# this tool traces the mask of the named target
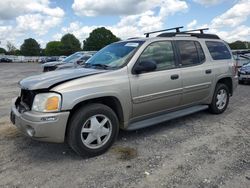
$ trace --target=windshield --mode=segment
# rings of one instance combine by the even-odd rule
[[[135,51],[143,42],[144,41],[134,41],[132,42],[124,42],[114,43],[107,46],[102,49],[98,52],[86,62],[85,67],[90,67],[109,68],[118,68],[123,66],[126,62],[126,61]]]
[[[244,67],[250,67],[250,63],[248,63],[243,66]]]
[[[78,52],[76,53],[75,53],[67,57],[63,60],[63,62],[70,63],[71,63],[75,62],[83,56],[83,54]]]

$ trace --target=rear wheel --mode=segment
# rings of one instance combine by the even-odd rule
[[[68,142],[72,149],[77,153],[82,156],[94,156],[99,155],[103,153],[109,149],[115,140],[118,134],[119,128],[119,123],[118,119],[116,115],[111,108],[102,104],[89,104],[78,109],[71,118],[69,124],[68,132],[67,136]]]
[[[211,113],[215,114],[219,114],[224,112],[226,109],[228,105],[229,101],[229,90],[227,86],[224,84],[220,83],[216,86],[212,102],[209,107]]]

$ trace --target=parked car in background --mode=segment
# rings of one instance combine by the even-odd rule
[[[59,56],[58,61],[62,61],[68,56]]]
[[[42,66],[43,68],[43,72],[46,72],[55,70],[59,67],[59,69],[60,69],[71,68],[83,65],[86,62],[86,58],[87,59],[95,53],[94,51],[86,52],[87,51],[83,51],[81,52],[77,52],[67,57],[62,61],[57,61],[46,63],[45,62]],[[65,67],[62,66],[61,68],[58,66],[65,65]],[[67,64],[69,65],[66,65]]]
[[[233,55],[237,63],[237,67],[240,69],[243,65],[250,63],[250,54],[248,50],[246,51],[233,51]]]
[[[0,63],[1,62],[9,63],[14,61],[8,58],[4,57],[0,59]]]
[[[43,57],[38,60],[38,62],[42,64],[50,62],[58,61],[59,57],[57,56],[51,56],[49,57]]]
[[[239,84],[242,84],[246,82],[250,82],[250,61],[249,63],[244,65],[239,69],[238,74]]]
[[[81,58],[77,61],[73,63],[65,63],[57,66],[56,70],[67,69],[71,68],[75,68],[82,67],[88,59],[90,59],[94,54],[94,52],[90,53],[88,53],[83,55],[82,58]]]

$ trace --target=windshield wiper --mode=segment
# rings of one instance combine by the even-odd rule
[[[105,64],[85,64],[85,66],[86,68],[91,67],[99,67],[105,69],[113,68]]]

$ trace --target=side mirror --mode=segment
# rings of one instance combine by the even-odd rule
[[[144,60],[146,61],[142,61],[138,64],[136,66],[134,69],[134,73],[139,74],[143,72],[150,72],[156,70],[157,67],[155,62],[154,61]]]

